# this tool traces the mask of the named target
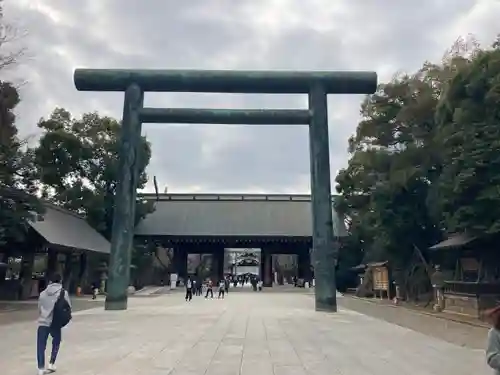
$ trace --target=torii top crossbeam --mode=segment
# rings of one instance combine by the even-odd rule
[[[320,84],[326,94],[369,94],[375,91],[377,83],[377,76],[375,72],[359,71],[314,71],[310,72],[298,71],[239,71],[207,70],[203,71],[193,70],[141,70],[119,69],[76,69],[74,73],[74,81],[76,88],[80,91],[124,91],[133,83],[138,84],[144,92],[202,92],[225,93],[299,94],[305,94],[309,93],[313,84]]]

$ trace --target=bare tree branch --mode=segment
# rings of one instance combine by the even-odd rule
[[[15,64],[25,55],[26,49],[25,47],[15,48],[13,50],[9,50],[10,45],[14,42],[17,42],[21,39],[26,36],[27,32],[22,32],[15,26],[11,24],[6,23],[3,11],[3,0],[0,0],[0,70],[8,68]]]

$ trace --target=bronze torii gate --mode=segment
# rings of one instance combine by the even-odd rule
[[[81,91],[125,91],[119,167],[119,183],[116,194],[112,233],[108,288],[105,310],[125,310],[127,306],[127,291],[130,275],[131,250],[133,242],[136,192],[138,173],[136,162],[142,123],[180,123],[278,125],[309,125],[311,185],[313,228],[313,261],[316,279],[315,294],[315,306],[317,311],[337,311],[336,297],[335,264],[338,250],[334,236],[332,219],[327,106],[327,94],[370,94],[376,91],[377,77],[376,72],[319,72],[267,71],[206,71],[184,70],[76,69],[74,73],[75,87]],[[299,110],[256,110],[143,108],[144,92],[197,92],[287,94],[309,94],[309,109]]]

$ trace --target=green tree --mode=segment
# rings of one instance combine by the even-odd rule
[[[357,245],[360,249],[356,252],[363,254],[364,262],[383,261],[388,260],[396,271],[393,275],[403,287],[403,294],[411,295],[409,284],[424,284],[428,281],[424,279],[415,280],[414,273],[414,255],[416,250],[421,251],[440,240],[440,232],[434,223],[427,209],[426,200],[434,169],[434,154],[436,150],[432,148],[433,116],[437,100],[433,94],[434,89],[424,81],[424,72],[413,76],[403,76],[386,85],[382,85],[377,93],[367,98],[362,107],[363,120],[359,124],[356,134],[350,141],[350,149],[352,156],[346,169],[341,171],[337,177],[337,190],[342,196],[338,207],[351,217],[350,236],[346,250],[354,252]]]
[[[434,112],[439,96],[438,67],[427,63],[420,71],[413,75],[404,75],[397,77],[391,82],[380,86],[376,93],[368,97],[363,104],[361,112],[363,117],[354,136],[349,141],[349,150],[352,155],[347,168],[341,171],[337,177],[337,191],[343,195],[338,206],[352,218],[351,231],[357,243],[363,244],[366,260],[391,260],[399,266],[407,264],[414,251],[414,247],[425,248],[436,241],[439,232],[427,212],[426,203],[428,189],[435,177],[437,168],[438,152],[434,145],[433,135],[435,131]]]
[[[43,208],[37,198],[32,194],[36,189],[33,171],[33,151],[24,148],[25,142],[19,139],[15,119],[14,110],[20,100],[17,89],[10,82],[0,81],[0,247],[11,241],[23,241],[29,227],[29,221],[33,219],[34,214],[43,212]],[[3,13],[3,2],[0,0],[0,62],[0,71],[13,67],[24,52],[23,48],[13,48],[8,45],[15,41],[21,36],[16,28],[5,21]]]
[[[459,38],[445,54],[440,64],[424,63],[422,68],[414,74],[404,74],[397,76],[389,83],[380,85],[376,93],[367,97],[361,108],[362,119],[357,128],[355,135],[349,139],[349,150],[351,157],[347,169],[341,170],[337,178],[337,191],[342,194],[337,206],[351,218],[351,234],[357,237],[355,243],[362,243],[365,251],[365,258],[372,260],[380,260],[394,257],[403,263],[413,252],[414,245],[422,249],[439,239],[442,228],[435,225],[433,209],[437,205],[432,194],[443,165],[443,152],[435,116],[439,101],[448,84],[464,66],[468,64],[469,59],[480,52],[479,45],[473,37]]]
[[[477,52],[464,61],[449,84],[440,102],[436,117],[439,130],[437,137],[441,147],[443,168],[438,181],[433,201],[438,209],[443,226],[453,232],[468,232],[472,234],[500,233],[500,50],[497,39],[492,49]]]
[[[39,170],[40,180],[44,186],[43,191],[44,196],[70,210],[85,215],[90,225],[110,240],[111,235],[114,206],[114,200],[118,179],[118,172],[120,124],[117,120],[94,113],[84,113],[80,119],[73,118],[68,111],[58,108],[46,119],[41,119],[38,125],[44,132],[35,151],[36,159]],[[140,176],[137,188],[143,188],[147,181],[146,168],[149,162],[151,153],[150,146],[146,139],[142,136],[138,162]],[[136,213],[136,222],[152,211],[152,203],[137,198]]]
[[[21,241],[25,238],[29,225],[29,221],[33,219],[35,214],[43,211],[41,204],[33,194],[36,190],[32,149],[23,150],[24,142],[18,138],[18,131],[15,125],[15,117],[14,110],[20,99],[16,88],[9,83],[0,81],[0,246],[9,241]]]
[[[394,267],[406,270],[404,283],[408,287],[408,280],[412,280],[412,274],[426,275],[425,249],[441,240],[444,228],[436,218],[437,196],[436,189],[446,160],[443,153],[441,131],[435,115],[442,96],[449,84],[463,68],[467,66],[470,59],[480,54],[479,45],[473,37],[459,38],[446,54],[440,64],[425,63],[421,69],[412,75],[406,74],[397,76],[389,83],[380,85],[376,93],[367,97],[361,108],[362,120],[359,124],[355,134],[349,141],[349,151],[351,155],[347,169],[341,170],[337,178],[337,190],[342,196],[338,203],[338,208],[350,217],[351,246],[360,247],[366,261],[389,260]],[[418,272],[414,270],[418,262],[421,268]],[[410,283],[428,282],[426,280],[418,280]]]

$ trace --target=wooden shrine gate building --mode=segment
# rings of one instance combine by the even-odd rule
[[[265,286],[272,285],[272,273],[271,254],[298,254],[299,276],[308,280],[311,276],[312,220],[311,213],[311,195],[213,194],[144,194],[140,196],[155,201],[155,211],[147,216],[136,227],[135,236],[140,239],[154,241],[162,246],[174,249],[174,262],[176,270],[182,278],[187,275],[187,253],[212,253],[217,272],[217,277],[222,277],[224,270],[224,248],[261,248],[261,272]],[[335,210],[332,203],[333,224],[334,236],[338,238],[347,235],[344,221]]]

